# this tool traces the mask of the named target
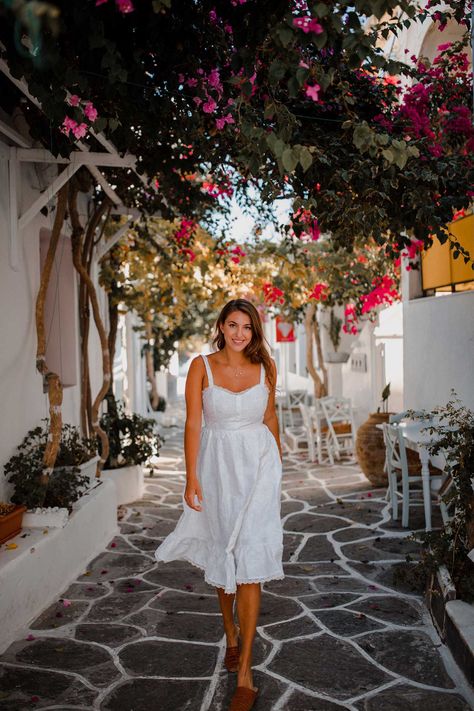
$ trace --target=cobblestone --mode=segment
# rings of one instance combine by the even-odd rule
[[[316,466],[305,461],[304,456],[285,454],[282,511],[285,534],[284,565],[286,579],[265,584],[254,652],[254,680],[260,691],[254,711],[338,711],[467,711],[474,708],[473,695],[435,631],[421,598],[395,579],[394,571],[404,566],[406,553],[416,557],[417,549],[397,522],[391,522],[384,491],[372,489],[356,465]],[[120,533],[31,625],[24,638],[13,643],[0,658],[0,707],[6,711],[46,710],[77,711],[183,711],[226,711],[235,685],[235,675],[228,675],[223,666],[225,644],[215,591],[204,582],[201,571],[182,561],[157,565],[153,554],[160,541],[172,530],[180,514],[184,479],[181,427],[166,431],[166,442],[153,477],[146,478],[145,498],[119,509]],[[411,518],[423,525],[422,509]]]

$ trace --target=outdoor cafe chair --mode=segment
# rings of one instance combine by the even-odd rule
[[[323,422],[321,425],[322,434],[325,434],[326,440],[326,445],[330,463],[334,465],[334,459],[340,459],[342,455],[346,454],[353,458],[355,447],[355,428],[351,401],[349,398],[335,397],[326,397],[319,400]]]
[[[383,423],[382,427],[386,452],[385,464],[388,478],[388,490],[393,519],[398,520],[398,500],[402,498],[402,526],[407,528],[409,524],[409,510],[412,497],[411,495],[414,491],[412,484],[422,482],[421,469],[421,464],[418,457],[409,456],[404,437],[399,425],[404,416],[398,415],[394,423]],[[423,489],[423,499],[425,507],[431,507],[431,498],[428,502],[425,500],[427,496],[431,497],[431,492]],[[440,470],[430,464],[430,475],[438,477],[442,474]],[[401,483],[401,493],[398,487],[399,479]]]

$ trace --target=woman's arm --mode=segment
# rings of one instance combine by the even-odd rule
[[[263,420],[264,424],[269,428],[276,440],[281,459],[282,461],[282,451],[279,434],[279,427],[278,418],[276,412],[276,407],[275,398],[277,374],[275,362],[272,360],[273,373],[275,385],[271,390]]]
[[[184,497],[187,504],[196,511],[201,511],[202,507],[195,504],[195,495],[202,503],[202,494],[197,475],[197,463],[199,451],[202,420],[202,390],[204,370],[204,365],[201,357],[195,357],[190,365],[185,385],[186,417],[184,439],[184,445],[186,468],[186,487]]]

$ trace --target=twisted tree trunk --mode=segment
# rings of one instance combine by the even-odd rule
[[[312,301],[306,306],[305,317],[306,347],[306,363],[308,371],[314,382],[314,393],[316,398],[325,397],[328,393],[328,381],[327,370],[325,366],[323,358],[319,327],[316,314],[317,310],[317,303]],[[314,364],[313,337],[316,344],[319,368],[324,376],[321,378]]]
[[[153,338],[151,315],[149,314],[146,319],[145,324],[145,332],[148,343],[145,353],[146,370],[147,378],[151,385],[150,400],[152,409],[156,412],[159,401],[159,395],[157,387],[153,354],[153,346],[151,342]]]
[[[81,343],[81,425],[84,435],[90,436],[93,430],[92,423],[92,399],[90,381],[89,356],[88,352],[90,320],[89,295],[86,282],[80,274],[79,291],[79,316]],[[90,276],[95,243],[94,235],[107,208],[107,203],[101,203],[94,211],[87,227],[84,243],[81,249],[81,264]]]
[[[73,260],[74,266],[86,285],[87,291],[100,341],[102,353],[103,382],[92,404],[91,412],[92,418],[92,427],[101,442],[101,457],[97,465],[96,477],[99,477],[104,464],[108,457],[109,449],[109,442],[106,432],[100,427],[99,418],[99,408],[109,388],[111,380],[110,358],[107,335],[100,313],[99,305],[95,287],[82,260],[82,240],[84,231],[79,218],[77,207],[77,200],[78,188],[75,183],[69,190],[69,210],[72,226],[72,233],[71,237]]]
[[[53,470],[59,448],[62,428],[62,419],[61,410],[63,390],[59,375],[49,370],[46,361],[46,341],[44,317],[45,302],[52,269],[61,231],[65,218],[67,202],[68,183],[60,189],[58,194],[56,212],[46,258],[41,275],[40,285],[36,301],[35,316],[37,339],[36,367],[39,373],[43,376],[43,380],[48,392],[50,423],[49,435],[43,458],[43,468],[40,480],[45,496],[50,474]]]

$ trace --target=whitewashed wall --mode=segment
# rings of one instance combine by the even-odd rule
[[[40,229],[52,229],[54,214],[37,216],[18,236],[19,270],[11,268],[9,256],[10,223],[8,165],[6,160],[0,159],[0,168],[0,298],[0,499],[8,500],[12,490],[4,475],[3,466],[29,430],[41,423],[41,419],[48,416],[48,397],[43,393],[42,380],[35,367],[36,348],[35,303],[40,281]],[[21,164],[18,184],[18,212],[23,213],[33,202],[44,188],[48,177],[43,164],[38,171],[33,164]],[[63,395],[63,421],[69,423],[79,425],[80,392],[79,388],[80,374],[78,370],[75,386],[65,388]],[[90,344],[90,359],[92,370],[93,394],[101,382],[101,359],[98,337],[92,324]],[[70,318],[74,319],[74,328],[78,335],[77,292]],[[76,368],[79,368],[79,337],[77,336]],[[62,233],[68,236],[68,229],[66,224]]]
[[[450,397],[450,392],[453,387],[468,407],[474,409],[474,291],[434,297],[416,299],[404,302],[404,376],[405,406],[409,408],[430,408],[436,405],[445,403]]]

